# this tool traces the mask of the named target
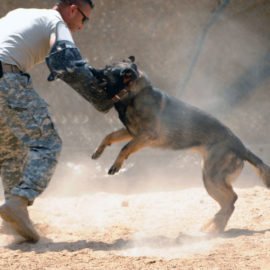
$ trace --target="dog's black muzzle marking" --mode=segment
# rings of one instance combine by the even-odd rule
[[[128,86],[134,81],[139,78],[139,73],[136,64],[128,60],[129,61],[123,62],[123,66],[117,66],[114,64],[106,66],[103,70],[99,70],[98,74],[94,74],[99,81],[99,86],[103,88],[107,93],[109,98],[115,103],[120,101],[129,93]],[[131,58],[134,60],[136,58]]]

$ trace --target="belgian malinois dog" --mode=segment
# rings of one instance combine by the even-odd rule
[[[213,234],[223,232],[228,221],[233,212],[237,196],[232,187],[232,182],[240,173],[246,160],[255,167],[266,186],[270,189],[270,167],[263,163],[263,161],[245,147],[239,138],[233,132],[214,117],[169,95],[154,87],[144,73],[137,69],[134,56],[129,59],[106,67],[99,78],[107,89],[108,95],[115,101],[114,105],[125,128],[111,133],[105,137],[91,158],[96,159],[100,156],[106,147],[114,143],[126,140],[128,142],[121,150],[113,165],[109,170],[109,174],[114,174],[119,171],[124,161],[131,154],[145,147],[158,147],[177,150],[191,148],[200,152],[203,160],[203,181],[208,194],[217,201],[221,208],[209,222],[203,226],[203,231]]]

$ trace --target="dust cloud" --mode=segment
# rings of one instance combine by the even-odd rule
[[[98,0],[89,24],[75,39],[79,48],[92,66],[101,67],[114,61],[134,55],[140,68],[146,72],[156,86],[167,92],[203,109],[216,116],[233,130],[247,146],[270,164],[269,138],[270,128],[268,117],[270,112],[269,99],[270,68],[269,63],[270,15],[270,2],[261,0],[256,1],[176,0],[163,1],[159,0]],[[51,111],[64,143],[64,148],[55,174],[48,188],[36,203],[36,217],[39,207],[52,218],[46,217],[49,225],[54,226],[75,221],[84,236],[87,225],[96,226],[98,231],[119,217],[116,212],[123,200],[134,206],[140,204],[140,200],[147,205],[136,206],[136,215],[129,219],[125,216],[125,225],[140,222],[132,244],[128,243],[127,248],[120,255],[153,256],[152,242],[157,246],[169,244],[169,257],[198,250],[209,249],[214,245],[211,241],[192,241],[199,229],[193,227],[180,250],[169,240],[177,238],[176,231],[170,235],[166,235],[167,221],[174,225],[169,230],[188,231],[190,224],[199,224],[196,221],[198,209],[192,210],[193,204],[200,204],[201,193],[196,197],[197,188],[201,191],[202,186],[199,156],[184,151],[178,152],[146,149],[130,157],[118,175],[108,177],[107,172],[123,144],[118,144],[107,149],[102,157],[96,161],[91,160],[91,155],[104,136],[122,126],[113,110],[104,115],[99,113],[89,104],[62,82],[47,83],[46,78],[48,71],[44,63],[32,71],[34,83],[38,91],[50,105]],[[20,7],[40,7],[47,8],[53,5],[54,1],[2,1],[1,16],[10,9]],[[262,184],[248,165],[238,180],[238,188]],[[156,234],[165,235],[166,239],[148,237],[157,214],[164,217],[159,219],[160,228],[152,231]],[[148,213],[145,209],[158,203],[159,194],[162,199],[172,196],[162,211],[150,207]],[[215,12],[223,2],[229,2],[208,28],[206,28]],[[75,212],[74,203],[84,209],[76,222]],[[187,189],[178,199],[170,192]],[[51,210],[58,206],[67,216],[56,214]],[[149,244],[150,249],[139,249],[142,242]],[[111,206],[103,213],[105,206]],[[186,207],[184,212],[178,207]],[[62,220],[57,219],[57,215],[61,216]],[[161,253],[167,250],[161,249]]]
[[[253,4],[241,1],[169,1],[165,4],[161,1],[102,1],[97,1],[90,23],[83,32],[75,37],[84,56],[88,58],[91,65],[101,67],[115,60],[121,59],[134,54],[140,68],[144,70],[155,84],[163,90],[207,111],[217,117],[227,125],[243,140],[245,144],[266,161],[270,161],[268,135],[270,127],[266,117],[269,113],[268,88],[270,71],[269,66],[269,2],[256,0]],[[146,190],[165,190],[197,185],[201,186],[200,165],[200,157],[186,152],[165,152],[158,150],[145,150],[129,158],[125,165],[125,171],[116,177],[107,177],[106,173],[123,144],[108,148],[99,161],[93,161],[89,158],[98,144],[106,134],[122,126],[113,110],[108,114],[103,115],[99,113],[61,82],[50,84],[45,82],[46,67],[40,65],[34,72],[37,88],[51,105],[51,109],[64,141],[64,149],[58,171],[51,184],[59,185],[58,192],[68,187],[66,178],[70,178],[70,174],[65,175],[65,171],[70,172],[71,168],[68,164],[84,168],[84,177],[74,177],[76,185],[70,190],[105,191],[134,192]],[[247,166],[238,183],[247,184],[258,184],[257,178],[253,183],[254,175],[251,169]],[[191,68],[191,62],[195,54],[198,54],[195,65]],[[220,12],[216,13],[224,3],[227,3]],[[185,88],[182,84],[187,81]]]

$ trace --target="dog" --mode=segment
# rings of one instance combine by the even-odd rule
[[[99,158],[106,147],[114,143],[125,141],[129,141],[121,150],[114,163],[108,173],[112,175],[118,172],[129,155],[146,147],[157,147],[178,150],[191,148],[198,151],[201,155],[203,160],[203,183],[209,195],[220,205],[220,209],[210,221],[205,224],[202,229],[205,233],[216,234],[223,232],[234,210],[234,205],[237,199],[237,195],[232,188],[232,182],[240,173],[246,160],[253,165],[266,186],[270,189],[270,167],[244,146],[240,139],[227,127],[214,117],[204,112],[169,95],[153,86],[147,76],[135,65],[135,56],[128,59],[105,67],[99,79],[101,84],[105,87],[109,97],[114,101],[114,106],[125,128],[112,132],[105,137],[92,156],[93,160]]]

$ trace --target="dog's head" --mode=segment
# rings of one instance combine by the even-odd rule
[[[118,94],[132,84],[132,82],[139,78],[139,73],[137,67],[135,63],[135,56],[131,56],[126,60],[108,65],[103,69],[102,69],[99,77],[100,85],[107,91],[109,98],[112,98]]]

